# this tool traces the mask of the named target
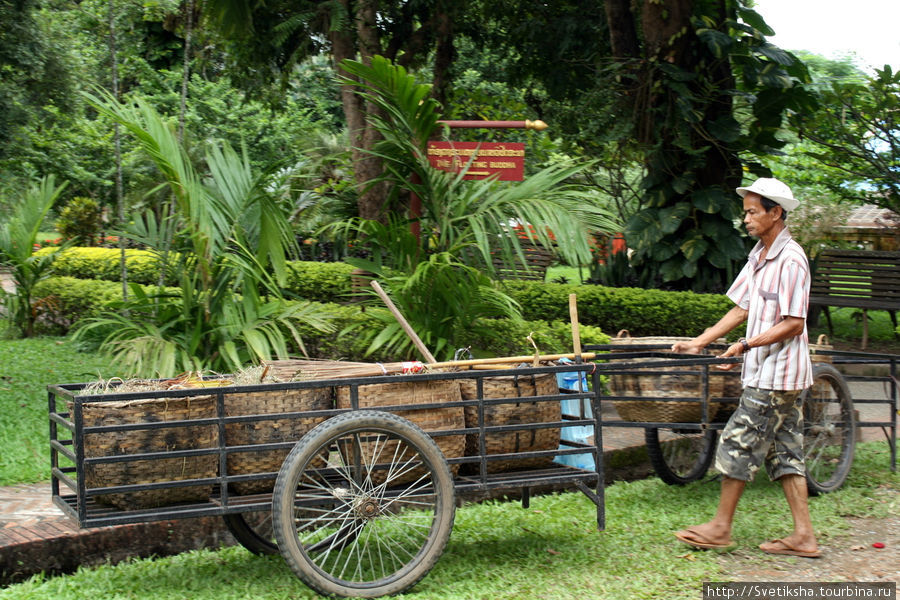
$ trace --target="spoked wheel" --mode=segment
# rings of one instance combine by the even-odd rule
[[[644,433],[650,462],[658,475],[664,482],[674,485],[682,485],[702,478],[707,472],[714,457],[717,434],[716,430],[708,429],[706,431],[696,430],[646,428]]]
[[[449,467],[435,442],[417,426],[396,415],[378,411],[358,411],[331,418],[304,435],[287,457],[279,473],[272,498],[276,543],[292,570],[309,586],[321,594],[370,598],[399,593],[411,587],[430,571],[447,544],[455,515],[455,492]]]
[[[269,555],[278,553],[278,547],[275,538],[271,510],[267,511],[255,511],[243,513],[232,513],[224,515],[225,524],[229,531],[241,545],[251,552],[258,555]]]
[[[804,392],[803,407],[804,424],[803,429],[803,450],[805,459],[807,486],[810,494],[815,495],[836,490],[843,484],[851,469],[855,446],[855,419],[852,398],[845,380],[833,366],[818,363],[814,369],[814,385]]]

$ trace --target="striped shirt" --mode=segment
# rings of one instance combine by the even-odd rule
[[[752,250],[744,267],[728,291],[727,296],[741,308],[748,311],[746,338],[749,339],[766,331],[788,316],[806,319],[808,308],[811,277],[808,260],[802,248],[792,238],[786,227],[778,234],[764,261],[759,260],[764,246],[760,240]],[[774,344],[751,348],[745,355],[742,373],[742,384],[747,387],[771,390],[801,390],[811,386],[813,381],[807,330],[805,324],[801,334]]]

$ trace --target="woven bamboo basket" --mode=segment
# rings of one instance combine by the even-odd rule
[[[85,458],[115,456],[155,452],[214,448],[218,446],[218,430],[215,424],[165,427],[156,429],[140,429],[86,434],[83,439]],[[98,426],[151,423],[216,418],[215,397],[208,395],[178,398],[153,398],[124,401],[87,402],[82,405],[84,426]],[[123,485],[154,483],[216,477],[219,457],[215,454],[176,458],[149,459],[85,465],[85,483],[88,488],[99,488]],[[193,485],[189,486],[100,495],[95,500],[126,510],[155,507],[181,502],[206,500],[212,492],[212,485]]]
[[[671,367],[660,367],[648,370],[644,373],[610,375],[609,384],[612,395],[627,397],[679,398],[702,398],[702,366],[680,366],[676,364]],[[622,420],[634,422],[700,422],[702,418],[702,406],[700,402],[655,400],[641,401],[622,400],[612,402]],[[679,341],[688,341],[692,339],[687,337],[631,337],[624,329],[610,343],[623,346],[619,352],[628,352],[627,346],[655,344],[664,344],[668,347]],[[724,396],[725,378],[716,376],[709,376],[708,394],[710,398]],[[723,403],[710,402],[708,410],[709,417],[715,417]],[[658,358],[627,359],[628,364],[661,360]],[[691,372],[686,374],[674,373],[673,371]],[[669,352],[665,348],[656,352]]]
[[[483,379],[483,395],[485,399],[516,399],[516,403],[484,405],[484,426],[495,426],[553,422],[561,420],[561,403],[557,401],[534,402],[525,400],[530,397],[552,395],[557,395],[559,391],[555,373],[532,375],[491,377]],[[509,432],[486,433],[485,446],[487,455],[550,450],[558,448],[560,441],[560,428],[527,429]],[[487,462],[488,473],[519,469],[548,467],[552,462],[553,456],[491,461]],[[477,400],[477,381],[473,379],[460,380],[462,395],[465,400]],[[480,455],[479,434],[468,434],[466,438],[466,456],[476,456]],[[478,427],[478,406],[466,406],[465,411],[465,424],[467,428]]]
[[[225,415],[229,417],[309,411],[327,410],[333,408],[333,396],[331,388],[307,388],[270,391],[262,391],[243,394],[226,394],[225,399]],[[231,446],[298,441],[304,434],[323,421],[325,417],[297,417],[293,418],[277,418],[248,422],[228,423],[225,428],[226,445]],[[228,475],[277,473],[291,449],[281,449],[238,452],[229,452],[227,459]],[[267,493],[273,489],[275,480],[274,474],[271,478],[242,482],[232,482],[229,487],[237,494]],[[320,465],[310,465],[323,467],[326,463],[322,460]]]
[[[365,385],[358,386],[358,405],[360,409],[399,405],[437,404],[461,401],[460,388],[458,381],[444,380],[403,382]],[[417,425],[428,433],[464,428],[465,421],[462,407],[457,405],[442,408],[399,410],[393,412]],[[464,456],[465,446],[465,435],[446,435],[433,438],[445,458],[457,458]],[[345,386],[336,387],[337,407],[342,409],[351,408],[350,388]],[[380,455],[386,460],[394,455],[398,442],[390,442],[380,449]],[[421,470],[413,470],[407,475],[393,480],[391,484],[399,484],[417,479],[421,474]],[[377,471],[371,475],[376,486],[384,481],[386,473]],[[458,473],[459,465],[449,465],[454,476]]]

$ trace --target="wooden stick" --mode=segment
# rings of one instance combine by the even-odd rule
[[[429,368],[460,367],[482,364],[490,364],[531,363],[535,357],[533,356],[517,356],[513,357],[497,357],[478,359],[474,359],[455,361],[441,362],[428,365]],[[572,359],[576,356],[573,354],[553,354],[549,355],[538,355],[539,361],[554,361],[563,358],[568,358]],[[590,360],[597,356],[593,353],[584,353],[581,358]]]
[[[581,348],[580,331],[578,318],[576,294],[573,293],[569,295],[569,308],[572,330],[575,359],[579,364],[581,361]]]
[[[429,364],[433,364],[437,362],[433,355],[430,352],[387,295],[376,280],[372,280],[371,285],[387,306],[408,336]]]

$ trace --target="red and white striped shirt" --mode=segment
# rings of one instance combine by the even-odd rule
[[[758,261],[765,246],[759,241],[748,257],[748,261],[728,291],[727,296],[740,307],[748,311],[746,337],[749,339],[768,330],[788,316],[807,319],[811,278],[808,260],[801,246],[793,239],[786,227],[776,237],[764,261]],[[806,324],[801,334],[774,344],[752,348],[745,354],[742,375],[743,386],[769,390],[801,390],[811,386],[813,381]]]

